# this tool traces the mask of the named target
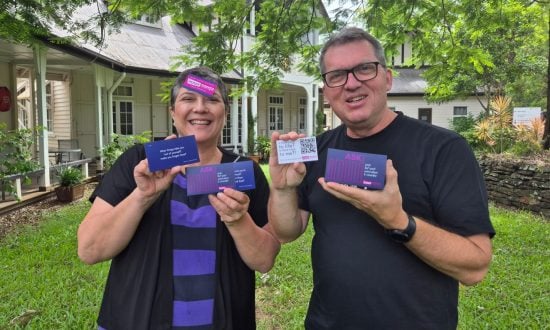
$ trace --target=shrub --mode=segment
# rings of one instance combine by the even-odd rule
[[[112,134],[112,141],[103,147],[102,154],[104,161],[104,167],[106,170],[110,168],[122,153],[128,149],[132,146],[136,144],[140,144],[148,142],[151,140],[152,132],[150,131],[145,131],[141,133],[136,135],[124,135]]]
[[[60,180],[60,185],[63,186],[72,186],[81,183],[83,179],[83,176],[81,170],[75,167],[69,166],[65,167],[62,167],[62,168],[58,170],[58,174],[57,174]]]
[[[264,160],[268,159],[270,154],[271,148],[271,139],[266,136],[258,136],[258,137],[255,144],[256,150],[261,156],[262,159]]]
[[[514,126],[512,123],[512,114],[510,110],[511,98],[499,96],[490,101],[491,112],[488,116],[477,121],[474,127],[473,135],[466,135],[469,143],[478,151],[496,153],[510,153],[520,156],[526,156],[538,153],[542,151],[542,133],[544,129],[544,121],[539,118],[531,121],[531,125],[520,125]]]
[[[474,128],[476,123],[477,122],[472,113],[468,113],[466,117],[459,117],[449,120],[449,127],[454,131],[460,134],[461,134],[470,130]]]
[[[15,174],[23,174],[34,171],[39,168],[39,163],[33,159],[32,147],[34,139],[40,128],[30,129],[21,129],[8,131],[5,123],[0,123],[0,185],[3,186],[3,190],[15,196],[15,188],[12,182],[4,179],[7,176]],[[29,181],[29,177],[23,177],[25,182]]]

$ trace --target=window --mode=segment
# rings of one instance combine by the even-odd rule
[[[229,110],[226,114],[226,123],[222,131],[222,145],[232,144],[232,122],[231,111]],[[238,123],[242,123],[242,100],[239,96],[238,101],[238,106],[237,110],[238,116]],[[238,124],[238,135],[237,144],[240,144],[242,141],[242,127]]]
[[[113,128],[115,133],[123,135],[133,135],[133,102],[129,101],[113,101]]]
[[[418,119],[430,123],[432,122],[432,109],[430,108],[419,108],[418,111]]]
[[[231,111],[229,110],[230,111],[226,111],[226,120],[225,125],[222,130],[222,145],[226,145],[231,144],[231,131],[232,127],[231,116]]]
[[[47,127],[48,131],[52,132],[54,128],[53,125],[53,96],[52,85],[51,81],[46,81],[45,91],[46,93],[46,98],[47,120]]]
[[[269,96],[268,113],[269,111],[269,131],[279,131],[283,130],[283,96]]]
[[[305,129],[306,115],[307,103],[307,99],[305,98],[300,98],[299,101],[298,123],[298,128],[299,130],[303,130]]]
[[[113,93],[113,127],[114,133],[125,135],[130,135],[134,134],[133,125],[133,101],[130,99],[133,95],[133,90],[132,86],[124,85],[120,85]]]
[[[144,14],[140,16],[140,18],[135,21],[135,23],[141,25],[145,26],[158,28],[162,28],[161,18],[155,15],[148,15]]]
[[[467,115],[467,107],[463,106],[455,106],[453,109],[453,118],[462,117],[466,117]]]
[[[133,90],[132,86],[122,85],[123,86],[118,86],[114,92],[113,91],[113,96],[124,97],[132,97],[133,95]]]

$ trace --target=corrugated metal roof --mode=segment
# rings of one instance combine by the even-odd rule
[[[147,68],[159,70],[169,70],[172,63],[172,57],[176,56],[181,54],[181,47],[191,43],[192,35],[182,27],[178,25],[170,26],[168,18],[164,18],[161,23],[161,28],[146,26],[135,24],[127,24],[120,28],[120,32],[107,35],[104,43],[100,49],[87,44],[81,46],[104,56],[111,58],[127,66],[139,68]]]
[[[119,31],[106,34],[104,43],[99,48],[89,43],[77,43],[72,45],[88,54],[111,62],[115,65],[131,71],[156,72],[162,71],[167,73],[172,71],[173,57],[182,54],[182,47],[191,44],[193,33],[180,24],[171,24],[169,17],[164,17],[157,25],[143,25],[138,23],[124,24]],[[96,5],[81,7],[74,15],[76,19],[84,19],[98,13],[98,9]],[[236,72],[224,73],[222,77],[239,80],[243,78]],[[67,31],[61,31],[53,28],[54,34],[61,36],[68,36]],[[180,66],[176,71],[181,71],[186,69]]]
[[[416,94],[423,95],[427,86],[426,81],[420,76],[424,70],[420,69],[398,68],[391,69],[394,73],[393,84],[391,89],[388,94],[390,95],[411,94]]]

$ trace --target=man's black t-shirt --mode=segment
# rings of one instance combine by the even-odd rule
[[[486,192],[482,175],[477,162],[465,140],[455,133],[400,115],[389,126],[375,135],[360,139],[349,138],[343,125],[317,137],[319,161],[307,163],[307,174],[300,190],[300,208],[312,212],[315,233],[312,245],[312,260],[314,287],[305,324],[307,329],[456,329],[457,321],[458,285],[457,281],[427,265],[404,246],[391,240],[377,222],[365,213],[325,192],[317,182],[318,177],[324,177],[327,149],[331,148],[387,155],[398,172],[398,181],[405,211],[452,232],[466,236],[482,233],[495,234],[489,219]]]

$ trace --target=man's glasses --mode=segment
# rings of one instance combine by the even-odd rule
[[[331,87],[331,88],[343,86],[347,83],[349,74],[351,72],[357,81],[364,82],[373,79],[377,76],[379,62],[367,62],[358,65],[350,69],[343,69],[331,71],[322,74],[323,79],[327,87]]]

